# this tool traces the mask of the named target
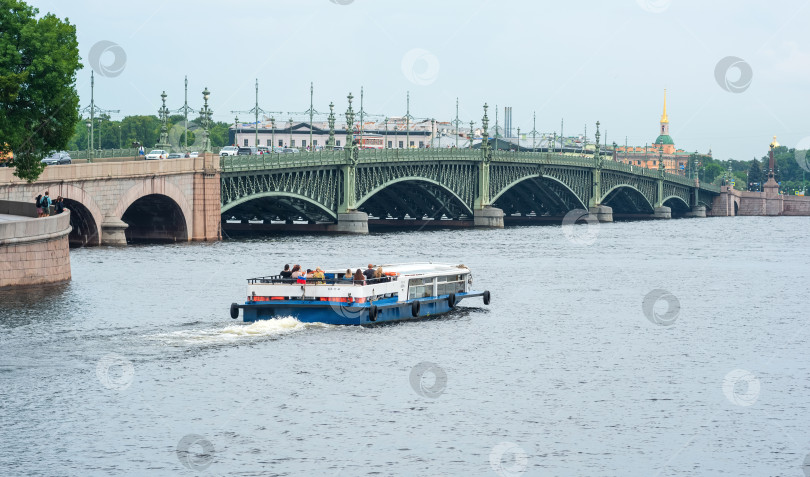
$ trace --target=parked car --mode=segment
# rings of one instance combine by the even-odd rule
[[[284,147],[283,152],[288,154],[291,153],[293,154],[301,152],[296,148],[285,148]]]
[[[237,153],[237,155],[257,155],[257,149],[254,147],[239,147]]]
[[[163,159],[167,158],[168,154],[167,151],[163,150],[153,150],[146,154],[145,159],[148,160],[156,160]]]
[[[195,158],[199,157],[199,152],[193,151],[195,152],[190,152],[189,155],[190,158]]]
[[[55,152],[48,156],[42,159],[41,162],[47,165],[58,165],[71,164],[71,158],[68,153],[64,151]]]
[[[220,151],[220,156],[233,156],[237,155],[239,148],[235,146],[224,146]]]
[[[170,153],[169,155],[168,153],[167,159],[174,159],[186,157],[181,153]]]

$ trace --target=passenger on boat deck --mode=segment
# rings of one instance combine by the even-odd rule
[[[343,278],[343,280],[353,280],[353,272],[350,270],[352,269],[348,269],[347,268],[346,273]]]
[[[291,278],[296,279],[301,275],[303,275],[300,265],[295,264],[292,269]]]
[[[280,274],[281,278],[287,279],[292,277],[292,272],[290,269],[290,265],[286,264]]]
[[[312,269],[307,269],[306,274],[306,278],[308,279],[313,278],[313,273],[314,273]]]
[[[323,271],[320,267],[316,267],[315,272],[314,270],[312,278],[319,280],[315,283],[317,284],[323,284],[324,282],[325,276]]]
[[[374,276],[375,271],[373,265],[374,264],[368,264],[368,268],[364,271],[362,272],[367,279],[371,279],[375,277]]]
[[[382,282],[388,281],[386,276],[381,266],[375,270],[375,278],[379,279]]]
[[[365,276],[362,270],[358,268],[355,273],[354,276],[354,283],[357,284],[364,285]]]

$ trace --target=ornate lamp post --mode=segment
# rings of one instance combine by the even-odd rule
[[[482,129],[483,127],[482,136],[482,147],[485,152],[489,149],[488,134],[488,124],[489,120],[487,114],[488,106],[485,102],[484,107],[484,114],[482,120]]]
[[[388,133],[388,117],[386,117],[384,121],[385,129],[384,149],[388,147],[387,137]]]
[[[91,134],[90,134],[92,126],[92,123],[90,119],[87,119],[86,124],[88,132],[87,139],[87,153],[88,163],[91,162],[91,155],[90,157],[91,151]]]
[[[335,145],[335,132],[334,125],[335,127],[334,105],[331,101],[329,105],[330,111],[328,118],[329,132],[329,137],[327,143],[327,149],[333,149]]]
[[[435,119],[431,118],[431,136],[430,147],[434,149],[434,139],[436,134],[435,123]]]
[[[270,118],[271,126],[272,147],[274,148],[276,147],[275,138],[275,119],[272,115]]]
[[[351,149],[354,145],[353,144],[354,117],[355,114],[353,110],[352,105],[353,96],[350,92],[347,97],[348,101],[348,108],[345,114],[347,124],[346,133],[346,147]]]
[[[469,144],[469,149],[473,149],[474,131],[474,122],[470,120]]]
[[[520,150],[520,127],[517,127],[517,142],[516,140],[517,147],[516,149],[518,153]]]
[[[200,112],[203,124],[203,151],[210,153],[212,152],[210,137],[210,123],[213,112],[208,105],[208,101],[210,96],[210,92],[206,87],[202,93],[204,101],[204,104]]]

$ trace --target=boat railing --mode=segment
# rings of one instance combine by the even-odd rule
[[[355,285],[359,286],[389,282],[397,280],[397,276],[385,276],[385,277],[360,280],[350,280],[332,276],[334,274],[327,274],[326,278],[307,278],[304,283],[295,278],[284,278],[279,275],[252,278],[248,279],[248,284],[275,284],[298,285]]]

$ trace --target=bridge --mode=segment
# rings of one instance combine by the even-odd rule
[[[220,158],[222,218],[243,223],[281,221],[289,225],[296,219],[313,224],[329,224],[323,229],[341,232],[367,232],[368,221],[399,225],[432,223],[440,226],[463,225],[502,227],[504,222],[561,221],[567,212],[577,209],[587,210],[602,222],[618,218],[666,218],[682,216],[706,216],[720,190],[715,185],[697,185],[695,180],[682,176],[620,163],[602,157],[542,152],[499,151],[483,149],[399,149],[365,150],[354,149],[291,155],[231,156]]]
[[[582,209],[598,220],[664,218],[684,216],[705,217],[720,193],[719,187],[674,174],[619,163],[602,156],[539,152],[515,152],[486,149],[400,149],[362,150],[351,148],[339,151],[221,157],[206,153],[203,157],[153,161],[113,160],[106,162],[47,167],[41,177],[31,185],[15,177],[9,168],[0,168],[0,199],[26,202],[48,189],[52,198],[62,195],[71,213],[70,245],[122,244],[141,240],[219,240],[224,229],[302,230],[347,233],[366,233],[370,224],[409,226],[503,227],[505,223],[560,221],[571,210]]]

